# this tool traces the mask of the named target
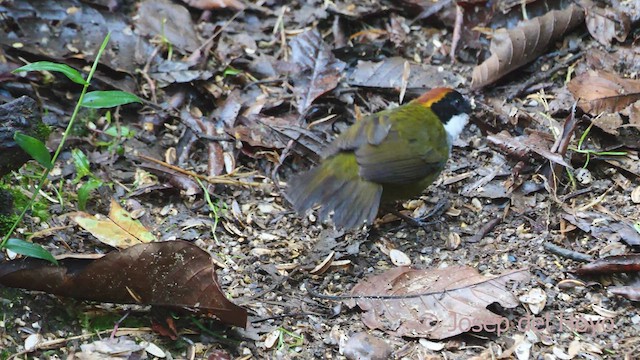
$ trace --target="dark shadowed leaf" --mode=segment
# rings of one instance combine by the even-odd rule
[[[29,64],[12,71],[14,73],[24,71],[50,71],[59,72],[63,74],[72,81],[76,83],[85,86],[86,82],[80,73],[76,70],[66,65],[62,64],[45,61],[42,61]]]
[[[114,303],[141,304],[160,306],[191,311],[202,315],[215,317],[228,324],[242,327],[246,327],[247,311],[227,300],[217,281],[216,269],[209,254],[198,247],[185,241],[170,241],[142,244],[122,250],[111,252],[98,259],[74,258],[67,257],[59,260],[59,267],[42,260],[30,258],[0,264],[0,285],[48,292],[52,294],[86,300]]]
[[[15,238],[9,238],[6,244],[6,249],[10,250],[16,253],[34,258],[41,259],[48,261],[55,264],[58,264],[57,260],[48,251],[38,244],[33,243],[23,240]]]
[[[51,155],[43,142],[35,138],[19,132],[14,133],[14,139],[19,146],[35,160],[39,163],[45,168],[50,169],[53,167]]]
[[[84,97],[81,106],[89,108],[109,108],[134,102],[141,103],[143,102],[136,96],[127,92],[113,90],[111,91],[98,91],[88,92]]]
[[[299,67],[300,71],[295,78],[295,86],[294,90],[298,102],[297,107],[300,114],[305,114],[315,99],[329,91],[333,90],[338,84],[342,71],[346,64],[340,60],[336,59],[329,46],[325,44],[320,33],[316,29],[304,32],[291,40],[292,56],[292,62]]]

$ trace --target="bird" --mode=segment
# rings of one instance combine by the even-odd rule
[[[435,180],[443,169],[450,155],[453,142],[459,137],[470,117],[471,105],[459,92],[451,88],[439,87],[430,90],[406,104],[369,115],[354,123],[330,143],[319,165],[303,173],[294,175],[289,180],[284,195],[298,214],[303,215],[310,209],[320,204],[318,218],[324,221],[332,211],[335,228],[353,229],[372,224],[376,217],[380,204],[409,199],[419,195]]]

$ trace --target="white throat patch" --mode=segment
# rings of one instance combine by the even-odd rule
[[[451,141],[457,139],[463,130],[467,123],[469,119],[469,114],[459,114],[452,117],[444,126],[448,136]]]

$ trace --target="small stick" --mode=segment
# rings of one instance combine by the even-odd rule
[[[594,260],[592,256],[575,251],[564,248],[549,242],[544,242],[543,246],[546,250],[552,253],[562,257],[581,262],[590,262]]]
[[[497,217],[487,222],[477,233],[468,239],[467,238],[466,242],[473,243],[477,243],[496,227],[500,222],[501,224],[502,219],[501,217]]]

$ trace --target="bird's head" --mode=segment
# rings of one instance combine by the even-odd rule
[[[469,116],[472,110],[470,103],[457,91],[450,88],[434,88],[413,101],[422,106],[430,108],[438,117],[443,124],[449,137],[453,139],[457,138],[460,134],[469,120]]]

